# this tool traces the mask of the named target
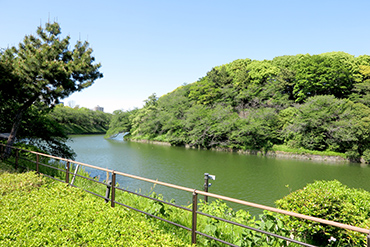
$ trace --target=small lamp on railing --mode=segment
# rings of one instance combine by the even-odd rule
[[[216,176],[215,175],[211,175],[208,173],[204,173],[204,181],[205,179],[204,186],[204,191],[207,192],[208,192],[208,188],[213,184],[209,183],[209,179],[214,180],[216,179]],[[208,196],[205,195],[204,199],[206,203],[207,201],[208,203]]]

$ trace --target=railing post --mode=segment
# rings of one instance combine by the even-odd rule
[[[370,247],[370,231],[367,236],[367,247]]]
[[[197,194],[194,189],[193,194],[192,212],[192,244],[196,244],[197,241],[196,240],[197,221]]]
[[[39,169],[39,154],[36,154],[36,171],[39,175],[40,174]]]
[[[69,178],[70,166],[70,162],[68,161],[66,165],[66,183],[69,184]]]
[[[16,149],[16,156],[15,165],[15,169],[19,168],[18,167],[19,157],[19,151],[20,150]]]
[[[114,207],[115,205],[115,193],[116,179],[116,175],[114,169],[112,172],[112,179],[111,194],[111,207]]]

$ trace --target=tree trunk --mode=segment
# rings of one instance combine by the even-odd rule
[[[11,152],[11,148],[13,145],[15,141],[17,132],[19,128],[22,118],[24,110],[21,109],[16,115],[10,134],[7,141],[7,145],[5,150],[5,154],[4,157],[7,158],[10,156]]]
[[[4,158],[8,158],[10,156],[11,152],[11,148],[13,145],[15,141],[17,132],[20,126],[24,112],[33,104],[38,97],[38,95],[36,96],[34,96],[27,101],[24,105],[20,107],[15,117],[13,125],[9,136],[7,141],[7,145],[4,154]]]

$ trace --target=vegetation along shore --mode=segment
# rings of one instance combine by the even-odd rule
[[[370,163],[370,56],[364,55],[356,57],[344,52],[330,52],[316,55],[304,54],[276,57],[270,60],[239,59],[227,64],[214,67],[206,75],[195,82],[183,85],[163,96],[150,95],[142,108],[116,111],[112,114],[93,111],[85,108],[64,106],[60,104],[61,100],[90,86],[103,75],[99,70],[102,64],[96,63],[88,42],[77,41],[74,47],[70,49],[70,37],[61,37],[61,28],[57,22],[38,27],[35,35],[27,35],[19,45],[0,50],[0,133],[8,139],[0,141],[9,145],[1,155],[0,186],[0,244],[12,246],[42,246],[46,245],[89,246],[118,244],[131,246],[155,246],[160,242],[162,246],[187,246],[190,235],[153,220],[148,220],[125,209],[112,209],[83,192],[32,173],[16,170],[7,162],[17,160],[9,147],[15,145],[65,158],[72,158],[76,155],[66,143],[69,134],[106,133],[107,138],[118,133],[129,133],[126,138],[132,140],[142,140],[192,148],[199,148],[276,156],[286,153],[312,158],[332,156],[355,162]],[[278,207],[283,209],[370,229],[370,192],[349,188],[336,181],[317,181],[275,202]],[[249,224],[254,227],[322,246],[365,246],[366,242],[364,235],[312,223],[264,213],[257,220],[245,211],[234,211],[221,201],[208,204],[202,202],[200,210],[207,213]],[[218,236],[241,246],[294,246],[247,230],[228,229],[221,221],[199,219],[199,227],[208,234]],[[134,205],[185,225],[191,222],[188,217],[159,203],[149,204],[136,198],[125,195]],[[203,239],[199,246],[212,246],[213,242]],[[52,164],[62,169],[64,164]],[[63,179],[62,174],[50,174]],[[34,163],[26,161],[25,168]]]
[[[175,145],[199,148],[244,151],[248,153],[258,152],[280,156],[290,152],[287,156],[316,159],[320,156],[327,160],[337,156],[336,160],[345,160],[368,163],[370,158],[370,56],[366,55],[356,57],[343,52],[330,52],[316,55],[303,54],[277,57],[271,60],[259,60],[240,59],[227,64],[215,67],[196,82],[182,85],[168,94],[158,97],[154,94],[148,97],[143,108],[125,111],[121,110],[114,111],[106,137],[122,132],[129,132],[126,138],[132,140],[145,140],[165,142]]]
[[[0,244],[12,246],[57,245],[62,243],[67,246],[83,245],[88,246],[109,246],[113,244],[136,246],[186,246],[190,243],[191,235],[188,231],[119,206],[113,208],[102,199],[87,193],[83,188],[98,195],[104,195],[107,186],[97,184],[92,181],[84,179],[76,179],[73,187],[32,172],[23,172],[36,167],[32,161],[21,159],[16,171],[11,164],[16,158],[12,157],[0,162],[0,192],[3,200],[0,206]],[[275,203],[279,208],[363,228],[369,228],[370,192],[351,188],[335,181],[317,181],[289,194]],[[251,226],[255,228],[319,246],[353,246],[366,246],[366,238],[363,234],[308,221],[296,219],[265,211],[260,216],[252,216],[249,212],[242,210],[235,211],[220,200],[207,203],[200,200],[198,211]],[[198,217],[197,230],[240,246],[296,246],[286,241],[242,228],[232,227],[224,222],[205,217]],[[115,200],[184,226],[191,227],[191,214],[157,201],[152,201],[127,193],[116,194]],[[64,164],[52,163],[61,170],[42,169],[41,173],[50,175],[61,181],[65,181]],[[218,245],[213,240],[199,237],[197,246]],[[162,201],[163,197],[152,192],[149,196]],[[78,174],[89,178],[88,173],[81,169]]]

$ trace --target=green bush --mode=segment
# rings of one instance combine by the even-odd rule
[[[369,164],[370,162],[370,149],[366,149],[363,153],[363,156],[362,157],[365,162],[365,163]]]
[[[1,195],[0,208],[0,246],[160,246],[189,246],[177,237],[177,235],[153,228],[151,224],[141,215],[122,207],[111,208],[110,204],[79,189],[74,188],[58,182],[52,182],[34,173],[14,174],[5,173],[0,174],[0,191]]]
[[[2,181],[0,184],[0,196],[5,196],[5,195],[19,191],[28,192],[45,184],[45,179],[42,177],[36,175],[35,172],[16,174],[18,173],[14,173],[2,172],[0,175]]]
[[[358,189],[351,189],[337,181],[333,181],[317,181],[300,190],[293,192],[282,199],[276,201],[276,205],[282,209],[346,224],[366,228],[370,228],[370,193],[366,191]],[[365,246],[366,242],[364,234],[359,233],[321,224],[314,222],[286,216],[284,219],[285,224],[289,227],[293,234],[295,236],[317,245],[326,246],[330,241],[335,239],[331,244],[335,246]]]
[[[73,108],[67,106],[59,105],[54,108],[54,109],[49,115],[59,124],[60,124],[64,131],[69,134],[75,134],[98,133],[106,133],[109,127],[112,118],[112,114],[100,111],[96,111],[88,109],[83,107],[81,108],[77,107]]]
[[[51,184],[48,180],[33,173],[21,174],[10,174],[6,172],[0,172],[0,195],[5,203],[0,203],[0,218],[5,217],[0,223],[6,226],[17,220],[16,215],[37,221],[31,221],[29,226],[22,223],[24,228],[30,231],[29,236],[34,239],[27,241],[23,240],[26,233],[17,228],[16,232],[0,227],[0,244],[33,245],[50,243],[55,244],[63,240],[65,232],[76,226],[64,223],[60,235],[56,229],[63,217],[73,221],[87,229],[85,220],[90,218],[85,213],[74,209],[87,207],[82,203],[92,204],[86,210],[100,212],[100,204],[103,200],[90,195],[82,191],[71,191],[62,183]],[[278,206],[283,209],[317,217],[366,228],[370,227],[370,193],[362,190],[350,189],[336,181],[326,182],[321,181],[310,184],[304,189],[297,191],[278,201]],[[256,218],[243,210],[235,211],[222,201],[218,200],[206,204],[200,200],[198,211],[287,237],[293,236],[297,240],[323,246],[327,246],[329,240],[337,239],[329,246],[356,246],[365,245],[365,236],[359,233],[347,231],[332,227],[266,212]],[[197,230],[240,246],[296,246],[295,244],[251,230],[232,225],[216,219],[198,215]],[[127,221],[131,225],[141,222],[133,232],[138,230],[145,235],[139,237],[147,238],[147,229],[153,229],[169,236],[176,235],[176,240],[167,242],[177,245],[190,242],[191,238],[189,232],[160,220],[139,214],[119,206],[111,210],[108,203],[104,210],[113,214],[115,210],[119,210],[118,214],[123,214],[121,221]],[[116,201],[144,211],[182,225],[191,228],[191,213],[168,205],[161,202],[154,201],[124,192],[117,191]],[[104,196],[106,189],[105,185],[97,184],[92,181],[77,177],[74,184],[81,188]],[[71,245],[88,244],[101,244],[99,236],[92,235],[97,241],[86,240],[84,234],[92,234],[81,229],[70,241]],[[42,218],[34,219],[32,215],[52,217],[33,205],[43,205],[51,211],[58,210],[65,216],[53,219],[54,223],[50,223]],[[197,246],[224,246],[220,243],[198,235]],[[107,227],[102,223],[97,225],[90,225],[95,228],[90,231],[98,231],[102,225],[102,231],[108,230],[113,231],[113,227]],[[106,237],[111,237],[123,241],[119,236],[106,232],[101,232]],[[164,201],[162,196],[155,193],[153,187],[150,196]],[[53,233],[47,238],[43,227],[48,227]],[[88,177],[89,173],[80,168],[79,174]],[[25,204],[32,212],[21,212],[25,207],[20,204]],[[67,202],[55,200],[51,197],[65,198]],[[152,244],[139,238],[138,243]],[[129,212],[130,222],[123,216]],[[10,212],[12,205],[19,211]],[[58,205],[68,205],[66,211]],[[100,219],[92,219],[92,222],[104,221]],[[119,228],[125,228],[125,225],[114,225]],[[59,179],[66,179],[61,172]],[[114,221],[105,215],[109,222]],[[22,242],[17,241],[16,237],[21,238]],[[43,242],[42,238],[46,238],[48,242]],[[73,216],[66,216],[69,212]],[[72,206],[71,201],[76,201]],[[53,205],[45,205],[46,202]],[[42,224],[41,228],[36,224]],[[65,225],[68,229],[64,230]]]
[[[283,247],[287,246],[292,247],[297,246],[297,245],[278,238],[274,237],[252,230],[233,225],[210,217],[198,216],[198,228],[197,230],[209,235],[219,238],[242,247],[270,246]],[[208,204],[200,203],[199,210],[205,213],[228,220],[261,230],[276,234],[285,237],[290,237],[290,231],[284,227],[281,216],[265,211],[257,219],[248,212],[244,210],[235,211],[224,202],[219,199]],[[199,241],[200,244],[206,246],[225,246],[217,242],[208,238],[204,238]]]
[[[57,244],[65,240],[66,231],[76,227],[72,224],[65,224],[61,228],[59,222],[72,220],[85,229],[77,232],[72,239],[68,240],[71,245],[84,245],[101,244],[98,235],[96,241],[86,240],[84,234],[88,234],[84,219],[91,219],[85,213],[78,210],[75,213],[74,208],[83,208],[85,202],[91,204],[90,211],[94,211],[94,204],[99,211],[100,206],[95,204],[104,201],[80,190],[69,192],[65,184],[57,182],[52,185],[48,179],[38,175],[34,172],[19,174],[12,174],[5,172],[0,172],[0,195],[9,202],[0,206],[0,216],[6,215],[2,222],[5,226],[11,224],[15,219],[16,215],[23,217],[20,222],[29,232],[30,240],[24,240],[26,233],[17,228],[16,233],[0,226],[0,244],[12,244],[16,246],[25,245],[34,245]],[[214,219],[199,215],[197,226],[198,230],[210,235],[241,246],[288,246],[286,242],[277,238],[272,238],[263,234],[236,226]],[[290,233],[283,226],[280,217],[265,212],[257,220],[244,210],[235,211],[219,199],[208,204],[200,201],[198,210],[222,218],[288,237]],[[171,221],[184,226],[191,228],[191,213],[165,204],[160,201],[154,201],[125,192],[117,192],[116,201]],[[167,236],[175,235],[176,239],[167,241],[177,246],[185,245],[191,241],[191,236],[189,232],[178,227],[148,216],[140,215],[130,210],[130,228],[137,220],[143,226],[138,226],[139,231],[145,233],[137,239],[133,239],[130,243],[143,241],[141,237],[146,238],[147,229],[155,229]],[[106,186],[76,176],[74,184],[80,188],[101,195],[105,194]],[[225,246],[218,242],[198,235],[197,246]],[[35,205],[41,205],[51,211],[58,209],[64,216],[55,219]],[[30,212],[24,213],[18,211],[10,212],[12,205],[21,210],[25,207],[20,204],[26,204]],[[111,227],[106,227],[103,223],[96,226],[90,224],[94,233],[102,227],[102,231],[108,228],[113,231]],[[30,222],[31,226],[25,226],[24,217],[32,219],[32,215],[43,216]],[[164,201],[163,196],[152,191],[149,196]],[[21,160],[22,166],[32,169],[34,164]],[[80,168],[78,174],[89,177],[88,172]],[[42,229],[46,227],[52,231],[50,236],[46,239],[47,232]],[[118,206],[120,214],[129,213],[122,207]],[[56,176],[62,180],[66,179],[62,171]],[[54,166],[63,168],[63,164],[54,163]],[[100,233],[108,238],[110,233]],[[120,228],[128,228],[124,225],[116,225]],[[1,163],[0,170],[4,167],[9,167]],[[71,216],[66,216],[72,208]],[[54,171],[50,169],[44,172],[49,173]],[[108,202],[107,212],[111,210]],[[50,218],[53,222],[49,222],[45,217]],[[61,234],[56,231],[60,227]],[[98,222],[94,218],[91,222]],[[119,218],[119,221],[128,220]],[[150,244],[150,241],[141,243]],[[58,196],[58,201],[53,197]],[[41,229],[37,224],[42,224]],[[114,238],[119,239],[115,234]],[[70,201],[74,201],[73,205]],[[291,244],[289,246],[296,246]]]

